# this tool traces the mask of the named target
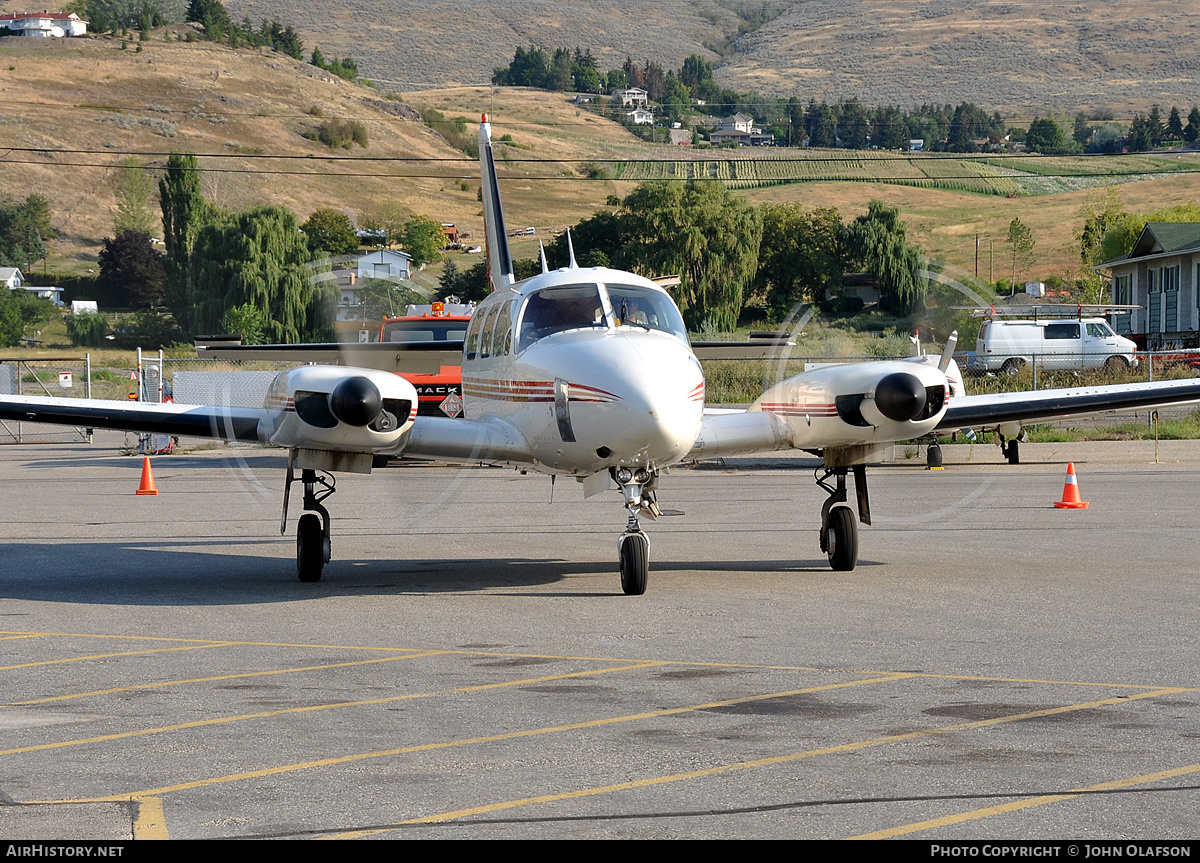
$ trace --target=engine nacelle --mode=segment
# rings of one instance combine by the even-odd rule
[[[915,360],[831,365],[813,369],[782,381],[769,388],[749,410],[769,411],[784,419],[791,429],[794,447],[801,448],[889,442],[920,437],[934,430],[945,411],[948,392],[947,376],[934,366]]]
[[[331,366],[305,366],[280,373],[274,380],[263,403],[270,419],[259,433],[265,442],[282,447],[360,453],[376,453],[392,448],[411,427],[417,414],[418,397],[414,386],[404,378],[382,371]]]

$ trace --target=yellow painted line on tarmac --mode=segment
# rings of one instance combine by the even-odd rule
[[[527,738],[543,735],[623,723],[644,719],[675,715],[701,710],[742,704],[794,695],[833,690],[875,683],[908,679],[906,675],[891,675],[877,679],[853,681],[731,699],[677,708],[670,708],[614,717],[471,738],[444,741],[302,762],[140,791],[134,796],[153,796],[232,782],[265,777],[320,767],[338,765],[373,759],[486,743]],[[508,684],[497,684],[446,691],[450,693],[543,681],[660,666],[664,663],[648,663],[613,669],[599,670],[552,676]],[[69,801],[38,801],[43,803],[56,802],[107,802],[128,799],[129,793],[101,797],[77,799]]]
[[[191,684],[215,682],[266,676],[301,673],[348,667],[360,666],[433,656],[443,655],[446,651],[430,651],[425,653],[417,653],[330,664],[239,673],[198,678],[172,680],[118,687],[29,700],[0,705],[0,708],[28,706],[110,694]]]
[[[449,689],[364,700],[338,702],[228,716],[72,740],[0,750],[0,756],[58,749],[183,730],[208,727],[249,720],[330,710],[387,704],[416,699],[490,690],[550,681],[591,676],[614,672],[658,666],[662,663],[638,663],[620,667],[589,670]],[[124,799],[129,795],[120,795],[116,797],[96,798],[105,800]],[[161,793],[156,790],[147,794]]]
[[[1164,688],[1129,696],[1120,696],[1100,700],[900,734],[730,764],[709,768],[571,791],[522,798],[415,818],[398,822],[388,828],[343,833],[324,838],[354,838],[385,833],[404,826],[436,823],[543,803],[557,802],[655,786],[692,779],[703,778],[755,768],[771,766],[823,755],[847,753],[877,746],[987,727],[1007,723],[1089,709],[1186,691],[1176,688]]]
[[[0,641],[7,640],[15,640],[35,638],[42,637],[40,633],[27,633],[12,635],[6,634],[0,635]]]
[[[158,648],[81,656],[32,662],[5,666],[0,666],[0,671],[5,671],[70,663],[134,656],[205,649],[225,646],[220,644],[194,644],[188,646],[164,648]]]
[[[136,812],[133,824],[133,836],[135,840],[168,840],[169,837],[161,797],[136,797],[131,800],[135,804]]]
[[[1072,790],[1061,794],[1043,795],[915,823],[851,837],[849,839],[886,839],[1021,810],[1076,798],[1090,792],[1099,792],[1127,788],[1200,772],[1200,763],[1123,779],[1114,780]]]
[[[1166,685],[1158,683],[1123,683],[1032,678],[1017,678],[951,674],[932,672],[898,672],[886,670],[804,666],[701,662],[671,659],[661,660],[638,660],[624,657],[586,656],[532,653],[497,652],[481,650],[322,644],[243,641],[224,641],[171,637],[85,633],[0,631],[0,635],[39,637],[47,636],[177,642],[213,646],[246,646],[395,652],[400,651],[425,652],[433,650],[448,654],[479,657],[547,659],[551,660],[625,663],[639,661],[693,667],[806,672],[875,676],[902,673],[910,676],[937,679],[1001,683],[1035,684],[1109,688],[1156,689]],[[1200,687],[1184,687],[1179,692],[1200,692]]]

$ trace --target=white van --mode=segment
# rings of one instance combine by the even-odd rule
[[[1016,375],[1024,364],[1036,362],[1038,366],[1047,370],[1105,368],[1111,371],[1121,371],[1137,364],[1136,347],[1132,341],[1116,334],[1103,318],[1082,318],[1069,320],[1057,319],[1029,320],[983,320],[976,342],[976,363],[983,370]]]

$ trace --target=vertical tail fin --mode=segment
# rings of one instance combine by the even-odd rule
[[[489,274],[493,291],[512,285],[516,281],[498,187],[492,150],[491,129],[488,117],[484,114],[481,121],[479,136],[479,152],[487,250],[489,266]]]

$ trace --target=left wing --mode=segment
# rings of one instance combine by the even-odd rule
[[[1200,403],[1200,379],[1181,380],[1021,392],[952,397],[937,431],[950,431],[965,428],[989,428],[1005,423],[1027,423],[1058,420],[1073,417]]]
[[[266,410],[230,407],[195,406],[36,396],[0,396],[0,420],[27,421],[129,431],[258,442],[260,421],[267,416]]]

